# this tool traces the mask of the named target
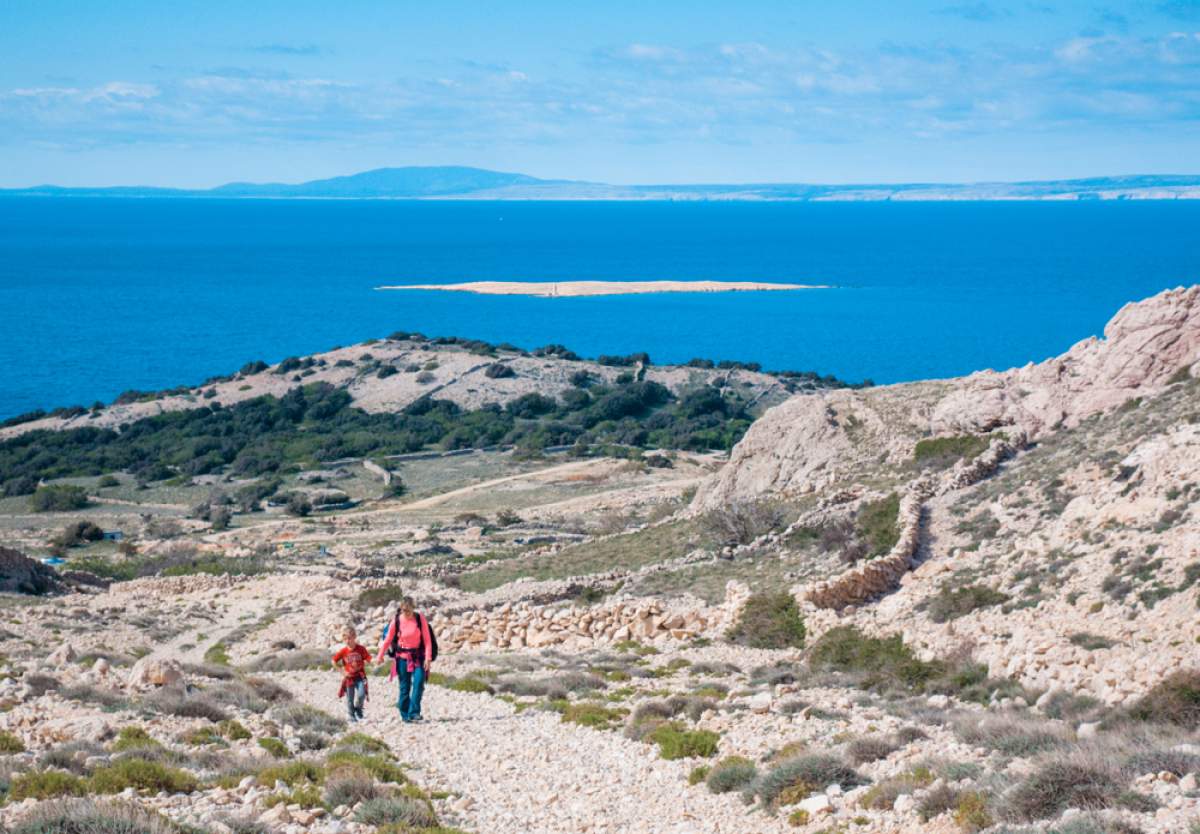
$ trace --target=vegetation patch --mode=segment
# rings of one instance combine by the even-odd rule
[[[751,760],[738,756],[731,756],[723,759],[716,763],[707,773],[704,780],[709,791],[716,794],[725,793],[743,789],[757,778],[758,773],[757,768]]]
[[[973,459],[989,447],[989,438],[977,435],[961,435],[956,436],[929,438],[918,441],[914,449],[913,459],[916,464],[922,467],[944,469],[963,459]]]
[[[798,648],[803,647],[806,634],[804,622],[794,597],[787,591],[754,593],[742,607],[737,622],[727,633],[726,638],[734,643],[755,648],[770,649]]]
[[[85,781],[72,774],[55,770],[25,772],[14,776],[9,786],[7,797],[12,801],[18,801],[30,798],[42,800],[64,797],[82,797],[88,792]]]
[[[128,788],[141,791],[176,793],[191,793],[197,789],[198,783],[195,777],[184,771],[161,763],[138,758],[123,758],[95,770],[88,781],[89,791],[100,794],[117,794]]]
[[[837,757],[824,754],[810,754],[787,760],[777,765],[749,786],[744,793],[749,801],[757,797],[762,806],[772,808],[796,803],[831,784],[838,784],[846,790],[866,784],[867,780]]]
[[[658,726],[644,738],[649,741],[658,745],[661,758],[669,760],[685,758],[710,758],[716,754],[720,736],[715,732],[704,730],[688,730],[676,722],[667,722]]]
[[[1117,775],[1105,766],[1063,758],[1049,761],[1015,787],[1006,798],[1005,807],[1006,815],[1024,821],[1040,820],[1058,816],[1068,807],[1086,810],[1110,808],[1125,787]]]
[[[1128,714],[1135,721],[1168,723],[1187,730],[1200,729],[1200,670],[1182,670],[1167,677],[1148,692],[1129,709]]]
[[[978,610],[1003,604],[1009,600],[1009,596],[989,587],[978,584],[956,587],[949,582],[941,586],[938,593],[925,601],[924,608],[935,623],[944,623],[964,616]]]

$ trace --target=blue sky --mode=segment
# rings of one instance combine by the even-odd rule
[[[0,186],[50,182],[69,185],[137,184],[205,186],[233,180],[296,181],[391,165],[467,164],[544,176],[616,182],[855,182],[1056,178],[1121,173],[1200,173],[1200,0],[1128,0],[1124,2],[856,2],[653,0],[474,2],[323,2],[259,0],[189,2],[3,0],[0,20]]]

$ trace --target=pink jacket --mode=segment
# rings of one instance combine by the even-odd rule
[[[424,665],[432,662],[432,642],[426,618],[420,614],[411,618],[399,617],[399,635],[398,646],[402,648],[416,648],[423,643],[424,657]],[[397,620],[393,619],[386,629],[378,650],[375,663],[379,663],[383,661],[392,642],[392,632]],[[407,659],[407,671],[411,672],[417,667],[411,654],[401,655]],[[396,662],[393,663],[389,679],[397,674]]]

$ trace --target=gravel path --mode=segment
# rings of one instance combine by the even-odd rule
[[[359,729],[388,741],[402,762],[421,768],[418,780],[425,789],[451,791],[462,798],[449,800],[448,822],[482,834],[566,834],[570,832],[636,832],[647,834],[736,834],[789,831],[785,820],[747,811],[737,794],[712,796],[703,786],[688,787],[686,776],[697,762],[659,760],[656,747],[627,740],[618,732],[597,731],[561,722],[556,714],[531,709],[517,715],[510,705],[491,696],[430,687],[425,697],[426,724],[401,724],[394,709],[395,685],[374,677],[366,722]],[[330,674],[294,673],[277,676],[299,699],[339,715],[341,706],[334,698],[337,682]]]

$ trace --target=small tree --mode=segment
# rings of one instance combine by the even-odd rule
[[[706,531],[722,546],[732,546],[748,544],[760,536],[782,527],[785,519],[784,509],[778,504],[769,500],[756,500],[752,501],[734,501],[724,507],[711,511],[703,517],[702,523]]]
[[[80,486],[60,484],[38,487],[31,498],[31,506],[34,512],[61,512],[82,509],[88,505],[88,497],[86,491]]]
[[[286,512],[294,516],[303,517],[309,515],[312,510],[312,505],[308,496],[302,492],[293,492],[289,497],[286,506]]]

